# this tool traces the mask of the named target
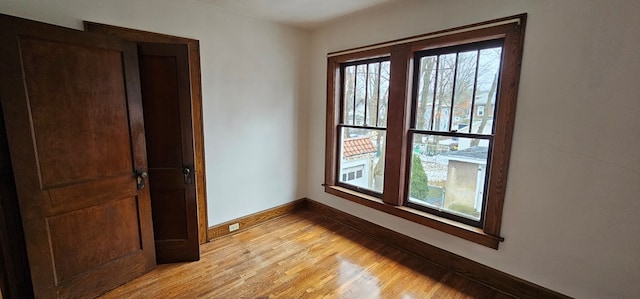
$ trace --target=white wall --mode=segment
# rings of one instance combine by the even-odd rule
[[[310,112],[308,132],[308,197],[436,246],[568,295],[583,298],[636,298],[640,292],[640,194],[640,34],[640,1],[518,0],[409,0],[344,18],[312,33],[310,95],[307,104]],[[524,12],[529,14],[511,160],[504,211],[502,235],[506,239],[497,251],[359,205],[323,192],[324,161],[326,53],[517,14]]]
[[[198,39],[201,44],[209,223],[213,225],[259,211],[306,196],[436,246],[568,295],[583,298],[633,298],[640,292],[640,237],[640,132],[640,86],[638,79],[640,72],[640,22],[638,1],[520,0],[408,0],[348,17],[313,32],[310,39],[307,32],[247,18],[192,0],[55,0],[0,0],[0,12],[79,29],[82,19]],[[502,234],[506,239],[497,251],[323,193],[326,60],[326,52],[376,43],[516,14],[529,12],[510,172],[505,203]]]
[[[305,195],[306,153],[304,111],[300,111],[301,98],[307,94],[305,61],[308,52],[309,32],[240,16],[194,0],[107,0],[0,0],[0,13],[8,14],[78,29],[82,29],[82,20],[92,21],[198,39],[201,47],[205,151],[209,224],[213,225],[295,200]]]

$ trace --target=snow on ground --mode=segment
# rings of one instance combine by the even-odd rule
[[[447,178],[448,159],[441,156],[442,155],[431,156],[421,155],[420,158],[422,161],[430,184],[440,185],[436,183],[444,183]]]

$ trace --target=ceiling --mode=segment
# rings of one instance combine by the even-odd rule
[[[391,2],[399,1],[401,0],[197,0],[201,2],[217,6],[223,9],[243,15],[308,29],[316,28],[336,18],[369,8]]]

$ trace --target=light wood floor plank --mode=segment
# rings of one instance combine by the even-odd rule
[[[201,245],[201,260],[193,263],[162,265],[151,272],[105,294],[102,298],[307,298],[511,298],[503,294],[457,275],[423,260],[363,235],[356,231],[308,211],[301,211],[265,223],[238,233]]]

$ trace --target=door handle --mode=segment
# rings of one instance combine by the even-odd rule
[[[184,183],[187,184],[191,184],[192,182],[191,170],[188,166],[183,168],[184,179]]]
[[[137,179],[137,190],[140,190],[144,188],[145,186],[145,181],[148,176],[148,173],[141,169],[136,169],[135,172]]]

